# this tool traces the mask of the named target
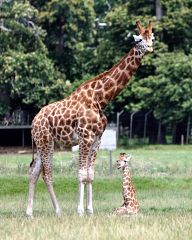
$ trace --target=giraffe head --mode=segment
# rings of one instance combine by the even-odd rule
[[[140,52],[142,54],[146,53],[153,52],[153,46],[154,36],[152,32],[152,21],[150,20],[147,28],[142,27],[140,21],[137,21],[136,24],[137,28],[139,32],[139,35],[133,35],[134,39],[136,43],[136,47]]]
[[[128,162],[131,160],[132,156],[129,154],[124,153],[120,153],[119,157],[117,161],[117,167],[118,169],[122,168],[122,169],[127,166],[128,166]]]

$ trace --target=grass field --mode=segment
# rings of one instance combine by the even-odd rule
[[[192,239],[192,161],[191,146],[147,146],[145,147],[126,150],[120,149],[113,152],[113,171],[111,176],[109,173],[109,152],[100,150],[96,164],[93,198],[94,212],[94,216],[86,216],[80,217],[76,214],[77,202],[77,155],[66,152],[59,152],[55,153],[53,162],[55,190],[63,213],[61,218],[55,217],[54,212],[49,196],[42,180],[38,181],[34,206],[34,220],[26,219],[25,215],[28,187],[28,178],[27,174],[28,166],[31,160],[31,155],[12,154],[0,155],[0,239],[92,239],[140,239],[156,239],[171,240]],[[140,203],[140,213],[133,217],[111,215],[112,211],[122,203],[121,186],[121,172],[115,169],[115,162],[118,155],[122,150],[133,155],[132,164],[133,181],[137,191],[137,195]]]

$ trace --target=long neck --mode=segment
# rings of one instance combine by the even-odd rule
[[[123,197],[126,204],[128,202],[134,197],[133,194],[135,191],[131,181],[131,176],[130,171],[127,165],[123,170],[123,179],[122,183]]]
[[[106,106],[108,102],[115,98],[122,90],[129,81],[138,68],[141,62],[143,56],[134,46],[129,52],[120,62],[113,67],[108,71],[102,74],[95,78],[96,83],[94,89],[94,100],[99,104],[102,109]]]

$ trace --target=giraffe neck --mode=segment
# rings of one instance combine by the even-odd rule
[[[123,89],[127,84],[131,78],[138,68],[144,55],[144,54],[139,51],[136,47],[133,47],[125,57],[121,59],[121,61],[110,69],[109,71],[105,72],[97,77],[95,79],[96,82],[94,90],[94,100],[98,103],[102,110],[103,109],[104,109],[108,102],[115,98]]]
[[[123,192],[124,204],[127,205],[128,205],[129,202],[134,199],[135,195],[135,190],[131,181],[131,176],[130,171],[127,165],[123,170],[123,179],[122,184]]]

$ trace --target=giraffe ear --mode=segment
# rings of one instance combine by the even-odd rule
[[[131,154],[127,154],[126,156],[126,160],[129,161],[131,160],[132,156]]]
[[[150,35],[152,32],[152,22],[153,21],[149,20],[148,28]]]
[[[133,35],[133,39],[134,37],[135,42],[138,42],[142,40],[142,39],[141,35],[137,36],[138,35]]]
[[[136,21],[136,25],[139,32],[139,34],[143,35],[142,34],[146,31],[145,30],[141,25],[140,21]]]

